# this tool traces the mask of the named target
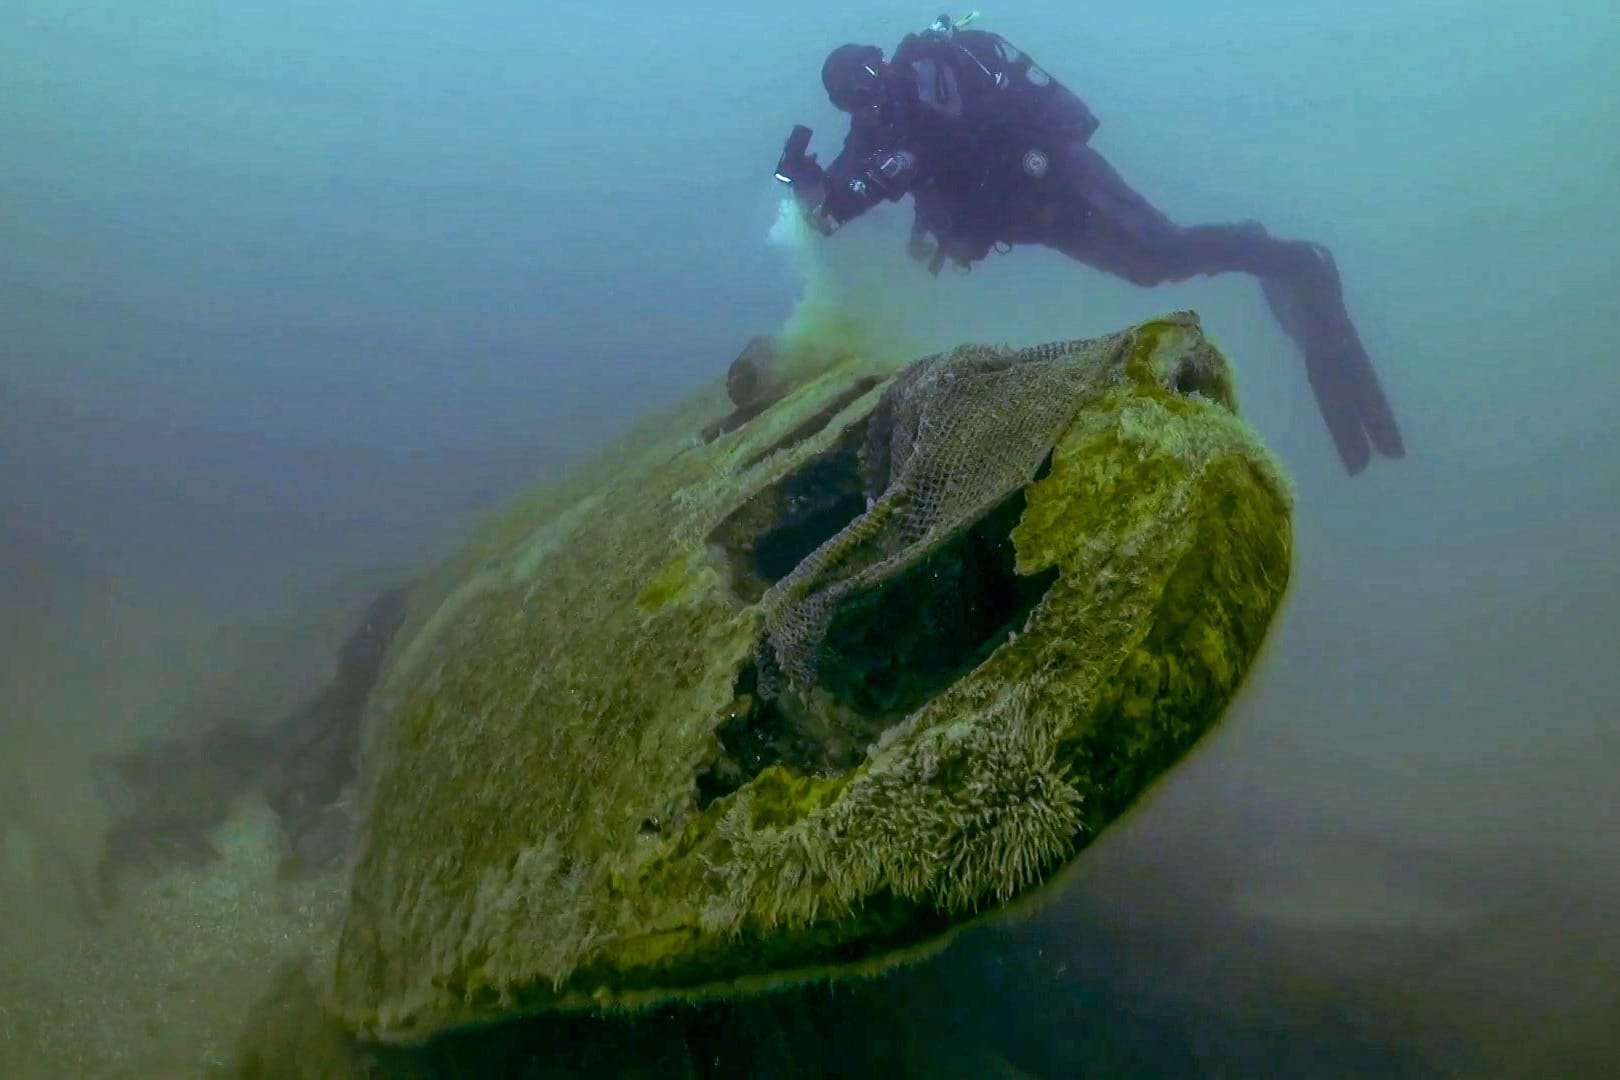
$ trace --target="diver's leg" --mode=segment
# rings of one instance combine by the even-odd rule
[[[1366,466],[1373,446],[1385,456],[1400,457],[1405,451],[1394,416],[1344,304],[1337,270],[1329,253],[1319,245],[1275,238],[1256,222],[1185,227],[1176,224],[1135,190],[1092,148],[1075,146],[1065,162],[1065,198],[1043,241],[1050,246],[1086,264],[1144,286],[1230,272],[1248,273],[1260,280],[1274,317],[1303,353],[1314,396],[1348,472],[1356,473]]]

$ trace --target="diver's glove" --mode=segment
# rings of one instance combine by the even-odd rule
[[[811,207],[804,208],[803,215],[805,222],[814,230],[824,236],[831,236],[838,228],[840,224],[828,211],[824,203]]]

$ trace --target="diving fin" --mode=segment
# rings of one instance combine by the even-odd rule
[[[1318,281],[1317,295],[1307,298],[1301,294],[1303,283],[1275,278],[1262,278],[1262,289],[1273,316],[1304,355],[1308,378],[1319,410],[1347,473],[1354,476],[1367,468],[1373,451],[1387,458],[1404,458],[1404,441],[1380,381],[1344,307],[1337,270],[1330,253],[1318,245],[1311,245],[1325,274]]]

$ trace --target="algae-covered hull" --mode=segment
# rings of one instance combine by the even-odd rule
[[[690,437],[713,417],[707,398],[493,525],[415,596],[368,715],[364,820],[328,1004],[345,1023],[376,1038],[408,1039],[522,1010],[639,1003],[758,987],[842,969],[877,966],[938,941],[968,917],[1033,889],[1085,845],[1218,718],[1256,654],[1286,585],[1291,555],[1290,494],[1266,450],[1236,415],[1228,368],[1190,314],[1178,314],[1103,338],[1017,350],[963,348],[885,375],[842,362],[707,444]]]

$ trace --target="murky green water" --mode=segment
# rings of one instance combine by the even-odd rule
[[[1260,217],[1277,231],[1326,241],[1407,432],[1410,458],[1346,480],[1325,443],[1301,370],[1249,281],[1223,279],[1143,291],[1035,251],[997,258],[969,278],[926,279],[904,262],[904,221],[892,215],[818,253],[858,313],[917,350],[966,339],[1024,342],[1108,331],[1162,310],[1194,306],[1237,364],[1242,407],[1295,474],[1299,491],[1296,581],[1260,668],[1218,732],[1080,861],[1037,911],[970,935],[943,957],[881,981],[626,1023],[540,1021],[383,1059],[399,1075],[643,1066],[657,1074],[1336,1075],[1602,1076],[1618,1057],[1620,805],[1620,560],[1616,560],[1620,201],[1613,65],[1620,25],[1607,4],[1277,6],[1256,0],[1233,7],[986,11],[1099,109],[1103,152],[1182,220]],[[763,173],[788,123],[820,106],[814,76],[827,46],[863,34],[889,41],[921,19],[849,3],[774,13],[763,31],[721,4],[647,13],[630,2],[549,19],[499,10],[300,5],[235,13],[192,2],[137,8],[86,2],[8,4],[0,24],[0,654],[0,1071],[9,1076],[194,1076],[222,1063],[285,958],[321,944],[337,887],[277,884],[271,819],[252,802],[216,837],[222,861],[146,882],[103,911],[88,885],[109,812],[93,762],[148,737],[193,731],[228,712],[270,718],[318,685],[376,573],[441,550],[483,511],[655,404],[718,375],[741,340],[778,320],[802,283],[766,238],[775,206]],[[657,160],[686,181],[669,189],[624,164]]]

